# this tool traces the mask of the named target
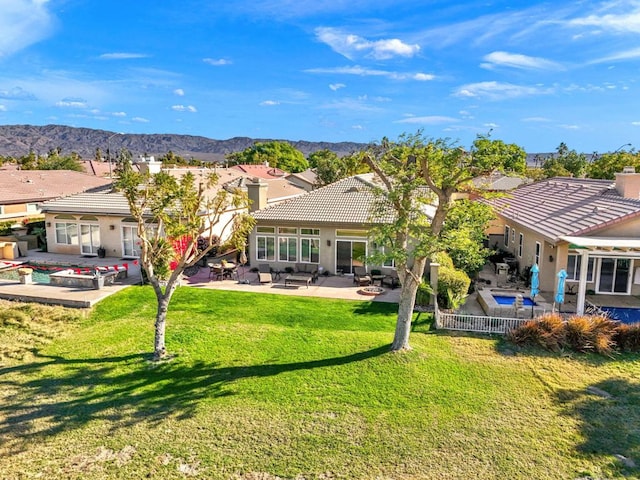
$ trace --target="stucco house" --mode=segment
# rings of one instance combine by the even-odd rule
[[[45,201],[87,191],[96,191],[107,188],[111,184],[111,180],[80,172],[65,170],[20,170],[14,166],[8,165],[0,168],[0,221],[14,220],[19,221],[25,218],[41,215],[40,204]]]
[[[313,269],[340,274],[352,274],[354,267],[365,265],[365,257],[371,254],[376,247],[368,238],[368,231],[372,225],[371,208],[375,198],[373,190],[375,179],[372,173],[350,177],[273,206],[266,206],[267,182],[258,182],[249,185],[249,195],[257,211],[253,212],[257,224],[250,236],[250,260],[252,264],[266,263],[276,270],[282,270],[288,267],[295,268],[299,264],[307,264]],[[381,270],[383,274],[394,272],[394,264],[390,262],[384,265],[367,267]],[[385,217],[377,218],[376,222],[391,222],[393,217],[391,211]]]
[[[139,239],[137,235],[137,222],[131,215],[128,203],[122,194],[110,190],[94,193],[86,193],[74,195],[43,203],[42,210],[45,215],[45,223],[48,250],[53,253],[74,254],[91,256],[101,255],[124,258],[135,258],[139,256]],[[219,188],[233,189],[244,188],[240,184],[246,180],[240,171],[229,169],[215,169],[219,182],[205,194],[212,197]],[[229,229],[225,227],[239,210],[231,208],[222,215],[220,222],[213,227],[213,233],[224,240],[229,233]],[[287,188],[273,188],[272,194],[280,197],[267,197],[267,203],[278,201],[304,192],[287,183]],[[212,173],[210,169],[183,168],[164,170],[178,178],[190,171],[198,179]],[[139,164],[140,169],[151,168],[152,173],[160,169],[159,162],[148,162]],[[286,183],[285,179],[277,181]]]
[[[626,169],[623,173],[616,174],[616,181],[558,177],[523,185],[504,197],[485,201],[496,208],[497,218],[489,228],[490,245],[513,253],[518,261],[520,269],[537,264],[540,270],[540,289],[555,292],[557,287],[557,274],[562,268],[567,272],[566,291],[577,294],[577,312],[583,313],[586,291],[606,295],[640,295],[640,174],[631,169]]]

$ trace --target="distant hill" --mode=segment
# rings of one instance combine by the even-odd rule
[[[243,150],[257,142],[271,141],[273,139],[254,139],[246,137],[237,137],[225,140],[216,140],[200,136],[173,134],[114,134],[115,132],[85,128],[80,128],[58,125],[35,126],[27,125],[0,125],[0,155],[18,157],[28,154],[31,149],[38,154],[45,154],[52,149],[60,147],[64,156],[76,151],[83,159],[93,159],[98,147],[105,156],[108,146],[113,154],[122,148],[127,148],[134,157],[143,154],[159,156],[165,154],[170,150],[176,154],[188,159],[193,158],[206,161],[223,161],[226,154]],[[351,142],[332,143],[328,142],[287,141],[306,155],[318,150],[327,149],[343,155],[362,149],[366,144]]]

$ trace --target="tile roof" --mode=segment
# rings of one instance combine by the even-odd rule
[[[343,223],[364,224],[371,223],[371,208],[375,199],[373,189],[373,174],[365,174],[351,177],[275,205],[267,207],[252,214],[258,220],[325,223]],[[393,216],[390,208],[388,213],[380,221],[390,222]]]
[[[317,175],[314,169],[308,169],[304,171],[296,173],[288,174],[287,178],[293,177],[294,178],[300,179],[310,184],[314,184],[317,179]]]
[[[43,212],[67,213],[86,214],[109,214],[123,216],[130,216],[130,210],[129,205],[124,195],[118,192],[108,191],[110,192],[92,193],[83,193],[49,201],[42,204],[41,208]]]
[[[525,179],[518,177],[508,176],[501,173],[477,177],[471,180],[475,187],[485,190],[494,191],[506,191],[515,189],[524,183],[528,183],[532,180]]]
[[[111,180],[80,172],[65,170],[18,170],[14,168],[1,168],[0,173],[0,204],[5,204],[33,202],[39,202],[96,189],[105,188],[111,184]]]
[[[268,185],[267,194],[267,198],[268,202],[276,202],[306,193],[304,189],[298,187],[292,184],[286,179],[281,178],[279,179],[267,179],[263,181]],[[223,184],[225,188],[240,188],[246,191],[247,177],[242,177]]]
[[[521,186],[504,197],[484,201],[494,206],[500,215],[540,234],[556,242],[560,236],[580,236],[640,215],[640,200],[625,198],[620,195],[615,188],[615,183],[610,180],[599,180],[558,177]]]
[[[288,174],[281,169],[260,164],[256,165],[252,164],[243,164],[241,165],[236,165],[229,168],[237,170],[241,172],[246,175],[253,177],[259,177],[264,179],[268,179],[279,178],[283,177]]]

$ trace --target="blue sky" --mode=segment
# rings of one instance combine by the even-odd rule
[[[428,137],[448,137],[468,147],[478,133],[521,145],[529,152],[551,152],[562,142],[581,152],[612,151],[627,143],[640,147],[640,1],[587,2],[558,0],[551,2],[522,1],[358,0],[179,0],[0,0],[0,124],[60,124],[129,133],[181,133],[220,139],[241,136],[295,140],[368,142],[422,129]]]

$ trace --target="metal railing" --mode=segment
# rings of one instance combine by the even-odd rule
[[[451,313],[441,312],[436,305],[435,314],[435,325],[437,329],[456,330],[483,333],[490,333],[505,334],[530,320],[531,319],[510,318]]]

